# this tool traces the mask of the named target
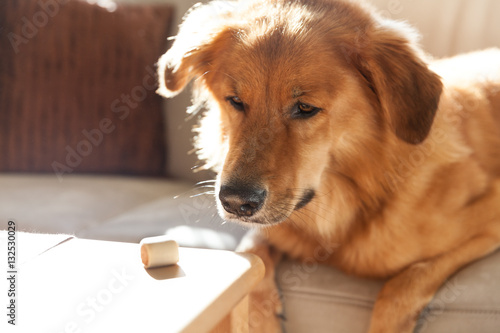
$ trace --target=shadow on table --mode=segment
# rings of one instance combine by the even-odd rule
[[[147,268],[146,271],[150,276],[157,280],[163,280],[182,277],[186,276],[185,273],[179,265],[172,265],[168,266],[151,268]]]

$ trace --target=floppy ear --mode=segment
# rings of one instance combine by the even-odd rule
[[[210,70],[210,65],[220,51],[224,49],[227,42],[232,35],[232,30],[228,28],[231,18],[231,4],[220,1],[203,5],[199,4],[192,7],[184,17],[183,22],[172,46],[165,54],[161,56],[158,62],[158,68],[159,86],[157,93],[165,97],[172,97],[180,93],[183,89],[192,79],[203,75]]]
[[[370,37],[370,41],[362,50],[360,56],[359,70],[368,81],[378,97],[381,107],[390,126],[397,137],[411,144],[421,143],[427,136],[430,130],[438,105],[442,88],[440,77],[429,69],[416,48],[411,42],[412,36],[404,36],[400,33],[407,30],[408,34],[412,34],[408,27],[402,24],[393,23],[398,29],[377,27]]]

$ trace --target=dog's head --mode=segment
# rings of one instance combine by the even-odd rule
[[[438,77],[428,69],[415,48],[412,33],[406,26],[386,21],[372,15],[358,5],[342,1],[312,0],[265,1],[215,2],[197,6],[188,13],[173,46],[159,61],[160,91],[164,96],[172,97],[194,79],[196,95],[207,108],[199,130],[199,156],[218,172],[217,197],[219,210],[224,219],[260,224],[272,224],[286,220],[293,212],[307,205],[324,188],[325,174],[337,173],[361,187],[363,169],[373,168],[366,161],[376,164],[383,159],[390,141],[408,145],[421,143],[429,133],[441,92],[441,83]]]

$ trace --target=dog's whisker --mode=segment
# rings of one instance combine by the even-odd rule
[[[213,195],[216,193],[212,191],[206,191],[208,192],[204,192],[196,194],[190,196],[190,198],[193,198],[205,195]]]
[[[173,199],[178,199],[182,197],[190,197],[191,194],[190,193],[197,191],[197,188],[192,188],[190,189],[185,191],[174,196]]]
[[[197,182],[195,185],[208,184],[212,183],[216,183],[216,180],[214,179],[212,180],[206,180]]]
[[[196,186],[195,189],[208,188],[215,188],[215,185],[198,185],[200,186]]]

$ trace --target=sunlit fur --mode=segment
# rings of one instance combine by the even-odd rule
[[[415,312],[420,311],[443,281],[460,267],[492,251],[500,245],[500,50],[493,49],[435,62],[429,61],[417,45],[416,33],[405,24],[382,19],[370,8],[357,2],[318,0],[214,2],[196,7],[189,12],[172,47],[159,61],[160,93],[171,98],[194,79],[194,104],[204,110],[197,133],[198,156],[218,173],[217,186],[235,180],[265,188],[268,196],[262,209],[251,217],[237,217],[218,207],[223,218],[245,224],[263,226],[259,231],[267,244],[293,257],[310,260],[317,259],[317,250],[327,244],[335,249],[320,261],[361,276],[392,278],[381,293],[375,307],[371,332],[411,331],[415,323]],[[309,119],[293,119],[290,112],[299,101],[322,109]],[[294,209],[308,189],[317,193],[309,204],[298,210]],[[245,103],[245,112],[238,111],[225,99],[236,95]],[[387,299],[403,298],[408,301],[394,310]],[[409,272],[422,279],[405,280]]]

